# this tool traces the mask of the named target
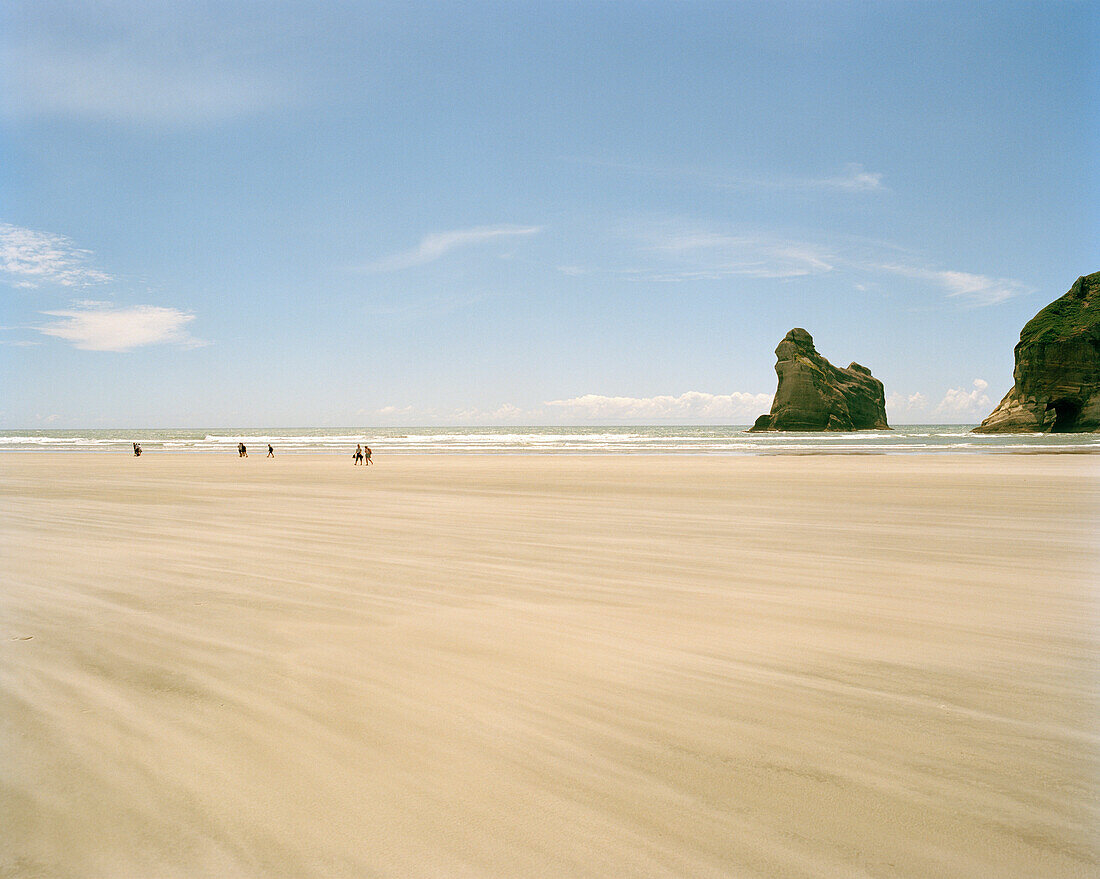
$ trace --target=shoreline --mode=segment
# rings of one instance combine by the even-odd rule
[[[940,449],[923,448],[918,450],[879,448],[841,450],[819,449],[774,449],[696,451],[624,450],[601,451],[558,449],[520,450],[511,449],[458,451],[450,450],[429,451],[373,447],[375,457],[392,458],[499,458],[517,457],[540,458],[630,458],[645,457],[679,459],[724,459],[786,457],[850,457],[873,456],[916,458],[975,457],[1011,455],[1059,456],[1064,455],[1100,455],[1100,445],[1092,447],[1030,448],[974,448],[945,447]],[[41,456],[88,456],[94,458],[134,458],[133,453],[125,450],[71,450],[63,449],[0,449],[0,462],[6,457]],[[235,459],[239,457],[231,450],[212,450],[168,451],[143,449],[142,458]],[[276,446],[274,458],[283,458],[328,460],[352,456],[354,449],[331,451],[280,449]],[[247,456],[266,458],[266,449]]]
[[[486,428],[381,428],[365,429],[331,428],[245,428],[127,431],[116,430],[0,432],[0,456],[9,451],[49,451],[113,453],[131,456],[133,442],[139,443],[146,454],[193,453],[234,456],[239,442],[262,454],[270,442],[279,456],[303,454],[350,456],[357,443],[366,443],[384,457],[409,454],[518,455],[626,455],[715,456],[829,454],[900,454],[947,453],[974,454],[1023,451],[1100,453],[1100,434],[1051,434],[978,435],[967,432],[968,425],[898,425],[890,431],[826,432],[749,432],[740,426],[652,426],[587,427],[577,426]]]

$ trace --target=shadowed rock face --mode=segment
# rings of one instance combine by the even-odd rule
[[[883,384],[872,376],[870,370],[854,362],[845,369],[835,367],[815,350],[812,337],[805,329],[795,328],[787,334],[776,349],[778,384],[770,414],[759,417],[751,430],[756,431],[778,430],[787,431],[845,431],[875,429],[889,429],[886,418]]]
[[[991,414],[974,431],[980,433],[1013,432],[1100,432],[1100,276],[1099,272],[1078,279],[1066,294],[1039,312],[1023,329],[1015,349],[1014,386]]]

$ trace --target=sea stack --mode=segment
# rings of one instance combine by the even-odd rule
[[[979,433],[1019,432],[1063,433],[1100,431],[1100,272],[1078,278],[1066,294],[1044,308],[1024,326],[1015,350],[1014,385],[993,412],[973,431]]]
[[[869,369],[853,362],[845,369],[835,367],[815,350],[812,337],[805,329],[796,328],[788,332],[776,349],[778,385],[770,413],[757,419],[751,431],[827,431],[888,430],[883,383],[873,377]]]

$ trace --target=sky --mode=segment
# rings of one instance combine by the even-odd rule
[[[983,419],[1012,385],[1013,347],[1026,320],[1100,265],[1096,144],[1100,142],[1100,66],[1096,55],[1098,3],[384,2],[3,2],[0,23],[0,428],[748,423],[768,410],[776,385],[774,348],[789,329],[803,326],[833,364],[862,363],[884,382],[891,423],[970,423]]]

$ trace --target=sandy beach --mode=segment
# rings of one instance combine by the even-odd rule
[[[389,456],[355,469],[349,457],[7,454],[0,459],[0,877],[985,877],[1091,877],[1099,872],[1100,783],[1100,628],[1098,624],[1100,458],[1084,455],[685,457]]]

